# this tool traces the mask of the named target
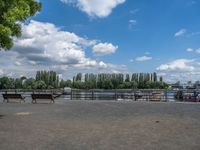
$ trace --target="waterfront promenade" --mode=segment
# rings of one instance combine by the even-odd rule
[[[71,101],[60,98],[57,99],[55,104],[31,104],[30,101],[21,104],[17,103],[2,103],[2,98],[0,105],[0,149],[9,150],[77,150],[162,150],[191,150],[200,150],[200,145],[199,141],[200,137],[200,103],[150,102],[116,101]]]

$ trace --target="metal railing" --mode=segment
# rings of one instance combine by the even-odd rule
[[[72,89],[71,90],[66,92],[65,90],[61,89],[40,90],[18,89],[11,89],[7,90],[0,90],[0,93],[18,93],[24,95],[30,95],[33,93],[50,93],[56,95],[66,95],[72,100],[122,100],[143,101],[164,101],[162,102],[171,101],[184,101],[199,102],[200,100],[200,90],[191,90],[187,89],[181,90],[170,90],[150,89],[127,89],[119,90],[121,89],[112,90],[92,89],[88,90]]]
[[[164,101],[162,102],[169,101],[192,101],[196,102],[200,100],[200,91],[194,90],[165,90],[155,89],[131,90],[133,89],[127,90],[97,90],[99,89],[86,90],[72,89],[71,94],[71,100],[124,100],[143,101]],[[199,98],[198,96],[199,93]]]

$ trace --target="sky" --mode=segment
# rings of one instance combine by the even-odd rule
[[[0,51],[0,76],[6,75],[13,77],[27,76],[34,77],[37,70],[55,70],[63,79],[71,79],[73,75],[79,72],[86,73],[124,73],[151,72],[156,72],[164,77],[164,81],[171,82],[181,81],[183,82],[200,80],[200,0],[142,0],[39,0],[42,4],[42,10],[33,17],[22,23],[22,36],[19,38],[14,38],[14,47],[9,51]]]

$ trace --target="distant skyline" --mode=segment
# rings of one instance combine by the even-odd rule
[[[9,51],[0,51],[0,76],[6,75],[14,77],[27,76],[34,77],[37,70],[54,70],[65,79],[71,79],[73,75],[79,72],[86,73],[97,73],[101,72],[110,73],[156,72],[164,77],[164,81],[172,82],[180,80],[184,82],[200,80],[200,8],[200,0],[169,0],[165,1],[153,0],[63,0],[40,0],[42,3],[42,10],[38,14],[22,24],[22,37],[14,40],[15,46]]]

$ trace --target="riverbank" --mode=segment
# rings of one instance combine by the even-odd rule
[[[61,150],[80,150],[96,149],[109,150],[119,150],[124,149],[129,150],[136,149],[152,150],[159,149],[166,150],[170,149],[177,150],[187,150],[189,149],[196,150],[200,149],[200,145],[199,141],[200,137],[200,105],[196,103],[159,103],[139,102],[119,101],[121,102],[111,101],[68,101],[63,104],[61,99],[60,102],[56,102],[56,104],[35,104],[35,105],[27,103],[21,104],[14,103],[4,104],[0,103],[0,149],[13,150],[25,150],[30,149],[45,150],[43,149],[54,150],[56,149]]]

